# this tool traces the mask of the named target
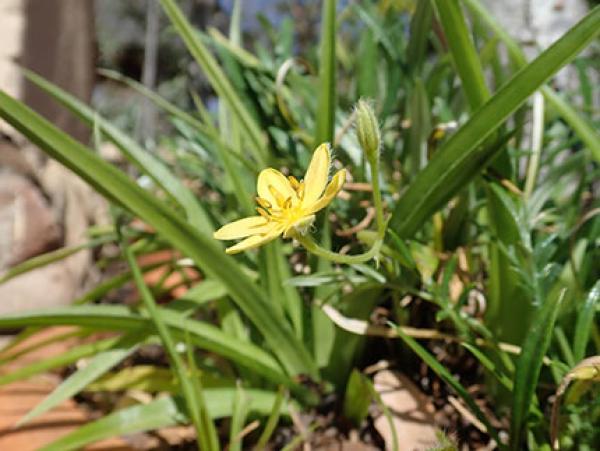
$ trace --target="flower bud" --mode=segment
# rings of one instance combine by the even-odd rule
[[[361,99],[356,106],[356,131],[358,142],[365,153],[369,161],[373,161],[379,157],[380,135],[380,131],[375,114],[371,105],[368,101]]]

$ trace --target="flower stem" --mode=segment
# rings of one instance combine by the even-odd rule
[[[345,255],[333,252],[320,246],[309,235],[302,235],[296,232],[294,232],[290,235],[295,239],[308,251],[317,256],[337,263],[346,264],[364,263],[378,256],[383,241],[379,239],[374,243],[370,250],[364,253],[355,255]]]
[[[384,238],[385,235],[386,223],[384,219],[383,205],[379,181],[379,159],[378,156],[368,159],[371,167],[371,172],[373,195],[373,200],[376,212],[376,219],[378,236],[380,240]]]

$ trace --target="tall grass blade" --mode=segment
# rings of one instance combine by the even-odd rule
[[[591,335],[597,310],[597,306],[600,300],[600,281],[597,281],[593,288],[589,292],[583,305],[579,307],[575,328],[575,335],[573,345],[574,360],[577,362],[581,361],[585,356],[586,347]]]
[[[542,366],[543,360],[551,341],[553,329],[565,291],[559,294],[561,295],[548,297],[533,319],[531,328],[526,337],[517,363],[514,381],[514,386],[511,421],[510,446],[513,450],[521,450],[523,434],[526,432],[527,414],[534,396]]]
[[[18,421],[17,426],[21,426],[55,407],[71,397],[77,394],[90,384],[124,359],[134,351],[143,341],[143,334],[131,333],[124,336],[116,343],[112,349],[104,351],[95,355],[85,366],[72,374],[66,379],[43,400],[38,404],[22,418]]]
[[[145,404],[121,409],[93,422],[87,424],[41,449],[40,451],[69,451],[82,448],[89,444],[112,437],[137,433],[185,423],[187,418],[181,398],[164,396]],[[213,420],[230,416],[235,389],[227,388],[206,388],[204,392],[206,408]],[[263,415],[268,415],[276,398],[276,394],[261,390],[248,389],[249,405],[249,410],[252,414]]]
[[[316,117],[315,146],[325,142],[334,143],[336,99],[336,0],[323,0],[321,19],[321,28],[319,78],[318,99],[318,103]]]
[[[276,383],[290,384],[290,380],[284,376],[278,363],[271,355],[258,346],[244,340],[236,339],[213,325],[197,321],[186,321],[183,315],[162,308],[163,319],[178,337],[183,338],[188,333],[193,344],[230,359],[253,370]],[[146,330],[151,333],[151,324],[148,318],[131,312],[128,308],[120,306],[99,305],[62,308],[0,316],[0,329],[37,325],[41,326],[56,325],[75,325],[93,330],[112,330],[124,332]],[[104,349],[102,342],[90,345],[84,345],[86,350],[84,356]],[[0,376],[0,381],[12,375]]]
[[[211,450],[210,442],[206,442],[207,437],[203,433],[203,426],[201,421],[202,409],[202,403],[197,400],[195,391],[189,376],[188,371],[181,357],[175,347],[175,342],[164,320],[148,287],[145,283],[143,277],[132,250],[123,239],[122,243],[123,251],[132,272],[135,284],[140,293],[144,305],[161,340],[163,346],[176,375],[186,404],[188,415],[196,431],[199,450],[206,449]]]
[[[490,96],[489,91],[486,85],[482,65],[472,40],[458,0],[434,0],[435,6],[447,40],[454,66],[461,80],[462,87],[465,93],[471,110],[477,110]]]

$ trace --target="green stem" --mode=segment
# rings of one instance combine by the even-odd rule
[[[302,235],[296,232],[292,232],[291,236],[295,239],[308,251],[319,257],[338,263],[345,264],[353,264],[366,262],[378,256],[383,242],[380,238],[373,245],[370,250],[365,253],[354,255],[345,255],[334,252],[331,251],[322,247],[317,243],[308,235]]]
[[[379,181],[379,157],[378,155],[368,160],[371,167],[371,172],[373,195],[373,200],[376,212],[376,218],[378,237],[381,241],[385,235],[386,223],[384,219],[383,205]]]

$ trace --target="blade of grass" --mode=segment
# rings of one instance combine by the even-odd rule
[[[18,422],[16,426],[21,426],[55,407],[78,393],[91,383],[104,374],[132,353],[144,340],[144,334],[131,333],[122,337],[116,342],[112,348],[103,352],[96,354],[83,368],[79,369],[68,377],[45,398],[24,416]]]
[[[145,283],[141,272],[136,260],[133,252],[126,242],[122,241],[123,252],[125,256],[133,275],[134,281],[141,295],[144,304],[160,337],[163,346],[168,356],[174,371],[177,376],[186,405],[188,415],[195,429],[199,450],[212,450],[212,442],[203,433],[203,427],[201,415],[203,415],[202,408],[203,403],[198,402],[194,388],[189,377],[188,371],[181,357],[175,349],[175,342],[162,316],[150,291]]]
[[[245,391],[238,382],[236,389],[236,392],[232,404],[232,414],[229,433],[229,451],[242,451],[242,439],[240,439],[240,434],[244,427],[248,413],[248,400]]]
[[[417,2],[416,10],[411,20],[410,27],[410,37],[407,49],[407,61],[410,62],[410,69],[413,75],[420,75],[422,70],[423,63],[425,59],[427,44],[429,37],[429,32],[431,28],[432,11],[431,0]]]
[[[186,222],[157,198],[134,183],[123,173],[105,162],[82,145],[19,102],[0,91],[0,116],[28,137],[54,158],[78,174],[103,196],[129,210],[151,225],[176,248],[188,256],[211,277],[219,280],[227,287],[232,298],[257,328],[290,374],[305,373],[317,378],[316,366],[302,343],[298,341],[289,325],[273,313],[262,292],[241,269],[236,260],[224,254],[220,246],[213,240]]]
[[[82,358],[101,353],[113,347],[120,339],[116,337],[98,341],[94,343],[86,344],[74,347],[59,355],[53,356],[40,361],[35,362],[15,370],[10,373],[0,376],[0,386],[4,385],[36,375],[49,370],[66,366]]]
[[[488,152],[476,147],[498,129],[506,119],[524,103],[545,81],[576,56],[600,31],[600,7],[596,7],[588,15],[496,92],[434,155],[427,166],[418,175],[398,202],[392,216],[390,225],[400,236],[405,238],[413,235],[431,215],[453,196],[477,173],[482,170],[489,161],[489,145]]]
[[[447,40],[454,66],[461,80],[462,87],[465,93],[471,110],[477,110],[490,96],[489,91],[486,85],[482,66],[476,49],[473,43],[458,0],[435,0],[434,3]]]
[[[599,280],[589,292],[583,305],[579,307],[577,317],[575,329],[575,334],[573,344],[573,348],[574,360],[577,362],[581,361],[585,356],[586,347],[590,337],[596,314],[596,307],[600,299],[600,282]]]
[[[334,143],[336,99],[336,0],[324,0],[322,4],[321,24],[319,77],[318,102],[316,117],[315,146],[325,142]]]
[[[15,277],[22,274],[66,258],[82,250],[102,245],[110,242],[114,240],[114,236],[106,236],[89,241],[89,242],[74,246],[65,247],[36,256],[12,267],[0,277],[0,285]]]
[[[174,0],[160,0],[164,10],[195,60],[206,75],[213,88],[220,98],[226,101],[230,110],[246,133],[250,141],[249,148],[257,162],[262,166],[266,166],[268,155],[267,155],[265,138],[258,125],[249,113],[226,76],[215,59],[197,35],[192,26]]]
[[[523,433],[527,431],[527,414],[536,389],[543,362],[543,357],[546,353],[551,341],[553,328],[565,291],[564,289],[558,296],[550,296],[534,316],[531,327],[525,339],[517,364],[514,379],[514,386],[510,434],[510,447],[514,450],[521,449]]]
[[[187,362],[191,373],[190,378],[196,400],[200,408],[199,414],[201,427],[201,442],[206,449],[220,450],[218,434],[214,423],[207,408],[204,393],[204,387],[201,379],[201,375],[198,369],[194,352],[194,348],[191,343],[189,335],[186,332],[186,344]]]
[[[169,327],[181,338],[188,332],[195,345],[228,358],[255,371],[276,383],[290,384],[290,380],[283,375],[280,367],[275,359],[261,348],[247,341],[237,340],[211,324],[195,321],[185,321],[185,317],[180,314],[161,308],[163,318]],[[74,306],[43,311],[39,310],[20,314],[5,315],[0,318],[0,329],[33,325],[43,326],[52,325],[76,325],[94,330],[102,330],[129,331],[147,329],[151,327],[150,320],[146,317],[133,313],[127,308],[120,306],[95,305],[91,306]],[[91,345],[87,348],[95,349]]]
[[[87,424],[39,450],[40,451],[69,451],[83,448],[87,445],[107,438],[158,429],[187,422],[185,410],[181,399],[163,395],[147,404],[137,405],[119,410]],[[207,410],[213,420],[226,417],[231,415],[231,407],[235,389],[225,388],[227,389],[204,389]],[[268,415],[275,399],[276,394],[261,390],[248,389],[249,403],[249,409],[251,413],[261,415]]]
[[[285,387],[280,386],[275,399],[273,403],[272,408],[267,421],[263,430],[258,440],[255,448],[258,450],[264,449],[273,433],[276,427],[278,422],[281,415],[281,409],[286,397]]]
[[[0,365],[3,365],[31,352],[38,350],[55,343],[77,337],[81,338],[87,336],[91,333],[84,329],[78,329],[78,328],[62,334],[53,335],[49,338],[45,337],[43,341],[39,341],[24,347],[19,348],[18,350],[11,353],[9,351],[14,348],[14,346],[4,349],[0,352]],[[36,329],[26,329],[24,335],[28,338],[33,336],[40,331]],[[22,343],[21,336],[12,339],[19,343]]]

